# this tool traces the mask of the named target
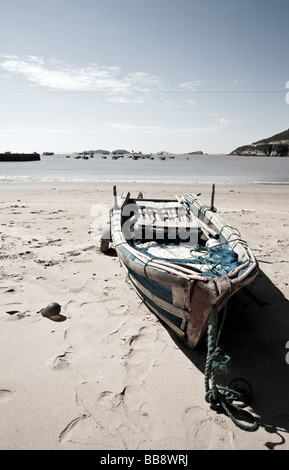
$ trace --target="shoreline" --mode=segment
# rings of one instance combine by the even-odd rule
[[[211,409],[205,399],[204,372],[206,353],[206,341],[193,351],[184,347],[141,302],[128,282],[117,258],[99,252],[99,241],[112,201],[112,182],[91,183],[83,182],[31,182],[1,183],[0,212],[1,257],[0,278],[1,305],[0,314],[0,406],[1,412],[0,435],[0,449],[5,450],[139,450],[262,450],[275,449],[288,450],[287,392],[289,387],[289,366],[286,360],[289,336],[288,301],[289,297],[288,184],[215,183],[215,205],[219,214],[232,226],[238,228],[260,264],[260,274],[251,287],[260,304],[241,292],[229,307],[221,339],[221,347],[231,358],[228,375],[221,379],[228,383],[232,378],[242,377],[250,382],[253,389],[253,400],[248,409],[258,418],[259,429],[253,433],[242,431],[226,416]],[[210,202],[212,184],[198,184],[146,183],[122,181],[117,183],[118,194],[127,189],[133,194],[142,191],[145,197],[169,197],[186,192],[200,192],[204,203]],[[39,312],[51,302],[59,302],[64,321],[56,322],[42,316]]]
[[[222,186],[234,185],[238,186],[253,185],[289,185],[289,181],[238,181],[240,180],[232,181],[217,181],[189,180],[146,180],[124,179],[120,179],[116,178],[110,179],[101,178],[97,179],[75,179],[47,177],[33,179],[33,177],[8,177],[4,180],[0,175],[0,186],[7,184],[49,184],[53,183],[62,184],[86,184],[88,185],[97,183],[100,184],[139,184],[150,185],[154,184],[167,185],[192,185],[203,186],[215,184]]]

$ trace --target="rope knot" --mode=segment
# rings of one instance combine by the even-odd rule
[[[216,390],[208,389],[205,395],[205,400],[210,404],[213,409],[218,410],[221,408],[221,404],[219,396],[219,390]]]
[[[230,356],[225,353],[224,352],[220,347],[217,347],[211,354],[211,367],[218,372],[227,372],[230,359]]]

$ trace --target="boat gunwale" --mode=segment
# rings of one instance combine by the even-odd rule
[[[176,199],[158,199],[136,198],[130,198],[130,192],[124,192],[121,196],[121,200],[119,205],[113,209],[112,218],[111,222],[113,223],[112,232],[119,235],[119,239],[115,246],[116,250],[121,245],[130,252],[133,256],[144,264],[143,275],[154,278],[157,276],[158,270],[167,271],[172,275],[175,283],[176,281],[176,275],[187,280],[198,280],[203,282],[207,282],[213,277],[204,276],[201,274],[195,273],[184,265],[180,263],[172,262],[151,257],[137,249],[134,245],[128,242],[123,233],[122,228],[121,212],[124,206],[130,202],[133,203],[139,202],[145,203],[147,202],[156,204],[165,202],[172,203],[177,206],[181,203]],[[237,242],[232,249],[233,249],[239,244],[244,252],[247,259],[240,265],[232,270],[225,276],[218,277],[229,277],[231,283],[241,282],[249,276],[258,267],[258,263],[256,259],[253,255],[245,240],[233,240],[229,243]],[[229,233],[228,237],[236,234],[235,229],[227,224],[227,222],[214,212],[197,197],[193,195],[194,199],[198,204],[196,207],[207,220],[212,223],[212,219],[216,219],[220,225],[226,229]],[[140,263],[130,259],[130,263],[140,266]],[[246,270],[240,277],[235,276],[244,269]],[[124,262],[125,253],[120,256]],[[152,276],[148,276],[149,270],[152,270]],[[206,213],[210,212],[211,217],[209,219]],[[118,230],[115,229],[118,224]],[[251,262],[252,264],[246,269]]]

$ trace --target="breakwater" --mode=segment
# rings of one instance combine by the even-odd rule
[[[30,154],[28,153],[13,153],[8,152],[4,153],[0,153],[0,161],[14,161],[12,162],[19,161],[33,161],[40,160],[40,154],[39,154],[35,152]]]

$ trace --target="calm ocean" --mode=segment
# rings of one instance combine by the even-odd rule
[[[244,183],[248,182],[261,183],[289,183],[289,157],[244,157],[220,155],[176,155],[174,159],[167,156],[165,160],[161,160],[157,154],[153,160],[147,158],[134,160],[126,156],[114,160],[110,154],[105,160],[99,153],[93,157],[75,159],[76,154],[71,154],[69,158],[65,155],[41,156],[41,161],[25,162],[0,162],[0,182],[67,181],[108,181],[112,182],[127,181],[191,183]]]

